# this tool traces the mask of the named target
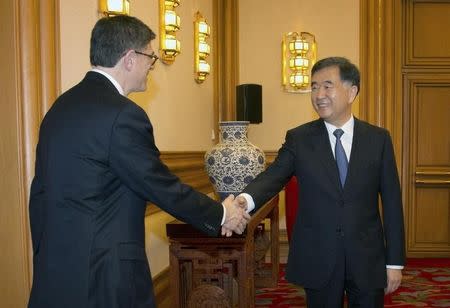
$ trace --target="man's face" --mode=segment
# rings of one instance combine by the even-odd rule
[[[315,72],[312,77],[311,90],[311,99],[313,107],[321,118],[331,124],[340,127],[350,119],[351,113],[351,105],[357,94],[357,86],[352,86],[350,82],[341,82],[339,69],[336,65],[331,67],[327,67]]]
[[[156,59],[151,57],[155,55],[155,54],[150,44],[143,50],[138,50],[135,54],[136,62],[134,65],[134,75],[133,73],[134,84],[132,92],[141,92],[147,90],[148,75],[151,69],[153,70],[156,60]]]

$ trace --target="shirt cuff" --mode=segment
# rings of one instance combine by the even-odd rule
[[[254,210],[255,206],[252,196],[246,193],[242,193],[238,196],[241,196],[245,198],[247,202],[247,208],[246,212],[249,213]]]
[[[223,217],[221,223],[221,225],[222,227],[225,221],[226,217],[227,210],[226,212],[226,208],[222,203],[223,211]]]
[[[391,269],[403,269],[404,267],[405,266],[397,265],[386,265],[386,268]]]

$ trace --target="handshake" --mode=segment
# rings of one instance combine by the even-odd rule
[[[245,229],[247,224],[251,217],[246,211],[247,209],[247,202],[245,198],[241,196],[235,197],[231,193],[222,203],[226,210],[226,215],[225,220],[222,226],[222,235],[226,235],[227,237],[231,236],[233,232],[237,234],[242,234]]]

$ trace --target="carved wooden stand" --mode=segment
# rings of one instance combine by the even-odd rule
[[[254,307],[255,287],[273,287],[277,285],[279,265],[279,232],[278,195],[262,207],[253,215],[247,226],[246,233],[229,237],[209,237],[198,231],[191,226],[177,221],[167,224],[166,228],[170,243],[170,265],[171,289],[173,302],[172,306],[181,308],[188,307],[236,307],[243,308]],[[270,219],[270,243],[264,232],[264,226],[262,222],[266,219]],[[271,259],[268,265],[264,263],[265,248],[270,244],[271,248]]]

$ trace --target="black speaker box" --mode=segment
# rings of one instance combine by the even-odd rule
[[[236,120],[241,121],[248,121],[253,124],[260,123],[262,122],[262,86],[257,84],[243,84],[237,86],[236,91]]]

